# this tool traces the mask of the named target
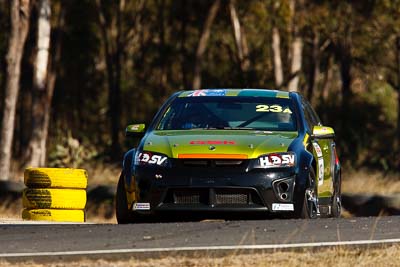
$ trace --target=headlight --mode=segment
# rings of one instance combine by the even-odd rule
[[[295,166],[296,157],[294,152],[287,152],[285,153],[273,153],[260,156],[257,160],[257,164],[256,164],[258,168],[274,168],[291,167]]]
[[[150,165],[164,167],[168,166],[169,162],[168,157],[162,154],[152,152],[144,151],[142,152],[136,153],[135,158],[135,165],[147,165],[152,166]]]

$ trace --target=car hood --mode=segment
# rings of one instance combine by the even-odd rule
[[[225,158],[256,158],[264,154],[275,152],[286,152],[289,146],[298,135],[298,132],[276,132],[247,130],[170,130],[168,131],[153,131],[146,135],[143,144],[143,150],[161,153],[171,158],[214,158],[218,157]]]

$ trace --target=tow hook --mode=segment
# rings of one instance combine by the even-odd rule
[[[307,200],[312,202],[313,205],[317,215],[318,216],[320,215],[319,206],[318,208],[317,197],[316,199],[314,190],[308,189],[306,189],[306,192]]]

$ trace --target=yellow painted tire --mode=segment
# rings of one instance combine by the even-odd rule
[[[87,174],[86,170],[81,169],[61,168],[27,168],[24,173],[24,182],[27,187],[32,188],[68,188],[85,189],[87,186]]]
[[[34,209],[38,208],[43,209],[84,209],[86,204],[86,191],[82,189],[36,189],[26,188],[23,192],[23,204],[24,208]]]
[[[69,222],[84,222],[85,220],[85,215],[83,210],[71,210],[63,209],[65,210],[59,209],[61,210],[53,209],[24,209],[22,212],[22,219],[27,220],[42,221],[46,221]]]

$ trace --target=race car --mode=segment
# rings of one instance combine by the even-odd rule
[[[341,213],[341,167],[336,151],[333,129],[322,125],[320,119],[309,103],[299,93],[264,89],[205,89],[174,93],[162,106],[147,128],[145,124],[131,124],[126,129],[126,135],[141,138],[137,147],[130,150],[124,155],[122,172],[118,183],[116,197],[116,215],[118,223],[140,222],[150,218],[188,212],[192,214],[226,214],[251,212],[300,218],[339,217]]]

